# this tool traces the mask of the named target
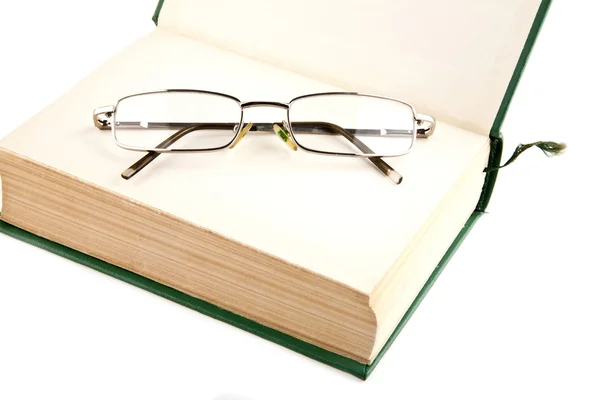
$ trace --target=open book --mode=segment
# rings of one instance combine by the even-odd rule
[[[4,231],[51,248],[44,239],[73,250],[70,257],[259,334],[315,358],[365,378],[391,338],[413,310],[456,238],[481,211],[482,187],[493,184],[483,171],[490,160],[500,157],[489,136],[496,119],[506,111],[509,82],[521,72],[516,62],[531,49],[525,41],[534,36],[547,3],[538,0],[486,1],[385,1],[376,7],[367,2],[361,6],[337,0],[324,5],[315,0],[289,5],[283,22],[277,1],[240,2],[232,14],[225,2],[167,0],[159,4],[157,29],[112,58],[63,96],[0,142],[1,226]],[[414,104],[419,111],[438,119],[434,136],[416,142],[409,155],[384,160],[405,178],[400,186],[389,181],[365,159],[324,157],[290,150],[259,124],[233,150],[211,153],[163,154],[145,167],[143,173],[123,179],[122,172],[145,155],[118,147],[93,111],[128,95],[162,89],[198,89],[230,94],[244,101],[258,100],[284,102],[300,95],[317,92],[358,91],[397,98]],[[246,111],[246,121],[281,122],[280,110],[261,112]]]

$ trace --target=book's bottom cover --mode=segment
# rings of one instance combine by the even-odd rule
[[[126,282],[219,320],[240,328],[311,358],[353,375],[364,380],[369,376],[417,308],[455,252],[483,212],[475,211],[470,217],[421,290],[376,358],[370,365],[364,364],[321,348],[288,335],[226,310],[157,282],[62,245],[51,241],[9,224],[0,220],[0,232],[96,270]]]

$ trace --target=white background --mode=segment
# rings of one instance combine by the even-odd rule
[[[126,284],[8,237],[0,236],[0,399],[39,398],[81,399],[163,398],[238,400],[357,398],[600,398],[600,318],[599,203],[600,99],[598,48],[600,36],[597,2],[591,0],[555,0],[503,129],[506,138],[504,159],[520,141],[557,140],[568,142],[569,150],[563,157],[548,159],[533,149],[500,174],[489,213],[480,220],[398,339],[366,382]],[[0,35],[0,138],[59,96],[126,44],[151,30],[155,0],[106,0],[99,2],[64,0],[42,1],[2,1]]]

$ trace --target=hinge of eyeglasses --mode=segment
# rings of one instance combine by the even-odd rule
[[[436,122],[435,118],[427,115],[421,114],[417,114],[416,118],[417,126],[421,127],[423,128],[417,128],[417,138],[427,138],[433,135],[436,126]]]
[[[111,130],[111,123],[114,112],[114,106],[104,106],[95,109],[93,114],[94,122],[95,127],[101,130]]]

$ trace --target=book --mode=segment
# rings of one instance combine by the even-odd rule
[[[262,25],[241,37],[221,23],[226,19],[235,26],[250,16],[277,17],[270,0],[240,4],[241,13],[231,16],[225,6],[178,0],[159,2],[156,30],[109,60],[70,91],[0,142],[0,176],[2,180],[1,230],[284,345],[366,379],[487,204],[496,174],[482,172],[487,165],[498,165],[501,149],[499,125],[549,3],[532,0],[513,4],[497,2],[454,15],[470,22],[472,30],[456,30],[442,39],[436,35],[455,23],[437,15],[422,49],[389,36],[385,30],[372,29],[369,38],[345,47],[346,23],[362,21],[360,10],[337,4],[345,18],[333,24],[319,23],[319,14],[308,32],[300,29],[316,6],[310,2],[286,22],[290,35],[261,40],[271,29]],[[289,150],[270,134],[253,132],[232,151],[202,154],[163,154],[133,179],[124,180],[120,174],[141,155],[115,146],[109,131],[98,130],[91,112],[132,93],[171,88],[203,89],[231,94],[243,100],[287,101],[299,95],[315,92],[357,90],[399,98],[438,118],[435,135],[418,141],[410,155],[385,160],[405,177],[401,185],[391,184],[365,160],[322,157]],[[374,10],[372,26],[387,26],[407,8],[409,2],[390,2],[388,10]],[[246,115],[246,120],[282,120],[276,109]],[[399,35],[409,38],[417,20],[396,28]],[[338,46],[335,50],[321,43],[325,38]],[[493,18],[501,11],[504,20]],[[367,73],[377,67],[378,74]]]

